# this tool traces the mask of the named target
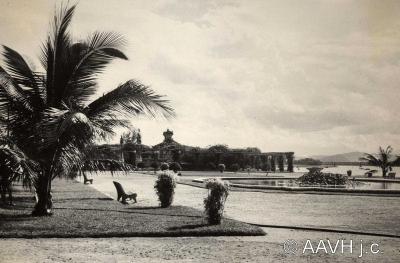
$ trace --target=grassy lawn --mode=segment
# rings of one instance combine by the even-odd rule
[[[17,186],[15,188],[14,199],[15,207],[0,206],[0,237],[21,237],[26,238],[49,237],[138,237],[145,236],[149,237],[174,236],[211,236],[252,235],[266,235],[260,228],[230,219],[224,219],[222,224],[212,226],[207,224],[203,212],[189,207],[181,206],[174,206],[167,208],[141,206],[136,204],[124,205],[106,196],[94,189],[76,181],[54,180],[53,187],[54,215],[50,217],[34,217],[30,216],[34,203],[31,193],[24,191]]]

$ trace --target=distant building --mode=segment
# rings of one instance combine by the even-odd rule
[[[140,130],[136,130],[126,133],[121,136],[119,148],[117,145],[108,145],[110,151],[115,151],[109,156],[119,156],[120,160],[133,165],[141,164],[142,166],[149,167],[154,163],[167,162],[165,163],[179,162],[185,169],[202,170],[213,169],[220,163],[224,163],[228,170],[232,165],[237,164],[240,168],[245,169],[249,168],[267,171],[285,171],[293,172],[293,168],[294,152],[262,152],[257,148],[247,148],[231,149],[224,145],[217,145],[206,148],[202,148],[184,145],[177,142],[173,139],[173,131],[168,129],[163,133],[164,139],[162,142],[152,147],[148,146],[142,144]],[[97,147],[108,147],[105,145]],[[114,152],[119,150],[119,154]]]

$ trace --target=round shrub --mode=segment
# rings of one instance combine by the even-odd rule
[[[240,167],[239,164],[235,163],[231,165],[231,169],[234,173],[235,172],[239,171]]]
[[[206,183],[206,188],[209,189],[208,195],[204,200],[205,211],[207,219],[209,224],[220,224],[223,216],[225,202],[229,194],[229,184],[224,182],[219,179],[209,179]]]
[[[223,164],[218,164],[218,169],[222,174],[225,170],[225,165]]]
[[[161,163],[160,167],[161,171],[165,171],[169,169],[169,167],[168,163]]]
[[[176,173],[182,170],[182,169],[181,165],[177,162],[174,162],[170,164],[170,169],[174,171]]]
[[[174,190],[176,186],[176,181],[175,177],[172,173],[165,171],[163,171],[163,172],[159,174],[154,186],[157,196],[158,196],[161,207],[164,208],[168,207],[172,204],[174,196]]]

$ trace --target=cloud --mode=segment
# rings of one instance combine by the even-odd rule
[[[181,22],[185,22],[194,23],[200,26],[203,25],[210,26],[210,22],[206,20],[206,15],[221,7],[233,5],[233,1],[215,0],[204,0],[200,1],[194,0],[179,1],[175,0],[171,0],[169,1],[162,1],[156,10],[156,13],[165,17],[171,18]]]
[[[175,62],[172,59],[168,58],[164,55],[158,54],[153,60],[150,64],[150,69],[159,74],[161,74],[173,83],[176,84],[188,84],[188,83],[192,84],[205,85],[213,83],[213,79],[211,75],[204,72],[198,68],[190,67],[190,65],[182,65]]]
[[[167,95],[176,111],[177,118],[170,121],[132,119],[133,124],[142,130],[145,144],[157,144],[162,138],[162,131],[167,128],[174,129],[175,137],[180,142],[191,145],[205,146],[216,143],[225,143],[233,147],[257,146],[266,151],[294,151],[300,155],[355,151],[373,151],[380,145],[390,145],[400,149],[399,85],[400,81],[400,22],[397,18],[400,8],[400,1],[316,1],[312,0],[230,1],[140,1],[114,0],[101,2],[88,0],[80,2],[72,26],[74,36],[83,37],[97,29],[117,31],[126,36],[129,43],[125,50],[130,60],[113,63],[99,79],[100,94],[131,78],[136,78],[149,85],[158,93]],[[11,6],[1,2],[0,30],[4,43],[31,57],[37,57],[39,41],[44,39],[54,1],[41,0],[38,5],[29,1],[11,2]]]

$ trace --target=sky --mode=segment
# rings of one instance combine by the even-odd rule
[[[264,151],[293,151],[299,156],[340,153],[356,151],[376,152],[379,146],[391,145],[398,151],[400,147],[400,97],[399,93],[400,75],[400,1],[394,0],[301,0],[246,0],[188,0],[182,1],[83,0],[70,2],[78,4],[71,26],[71,33],[78,41],[97,30],[117,32],[125,36],[127,43],[123,50],[130,60],[113,62],[99,78],[99,96],[130,79],[136,79],[149,86],[159,94],[166,95],[177,115],[169,120],[141,117],[132,119],[133,126],[141,129],[143,144],[154,145],[162,141],[162,132],[168,128],[174,131],[174,139],[182,144],[204,147],[216,144],[226,144],[232,147],[257,147]],[[62,1],[38,0],[0,1],[0,44],[6,45],[20,52],[32,66],[39,67],[40,44],[45,40],[54,10]]]

